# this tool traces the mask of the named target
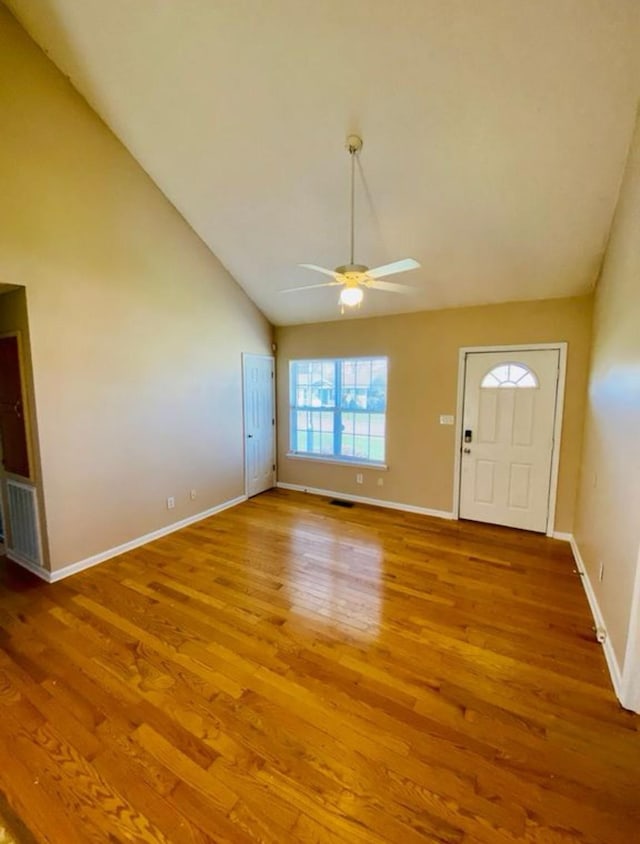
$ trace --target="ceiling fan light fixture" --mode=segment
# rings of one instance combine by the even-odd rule
[[[315,271],[330,277],[331,281],[303,287],[289,288],[279,291],[283,293],[293,293],[298,291],[338,285],[343,285],[338,302],[342,315],[345,307],[351,308],[358,307],[363,300],[363,288],[396,293],[410,292],[412,288],[405,285],[379,280],[387,276],[418,268],[420,264],[412,258],[407,258],[370,269],[367,265],[354,263],[355,228],[355,160],[362,147],[362,139],[356,135],[349,135],[346,146],[351,159],[350,198],[350,261],[334,269],[329,269],[313,264],[299,264],[304,268]]]
[[[361,303],[363,299],[363,290],[357,286],[350,286],[342,289],[339,299],[339,302],[341,306],[355,307]]]

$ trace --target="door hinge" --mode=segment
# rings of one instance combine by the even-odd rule
[[[272,418],[272,425],[275,425],[275,418]]]
[[[272,468],[274,472],[276,469],[276,464],[273,464]]]

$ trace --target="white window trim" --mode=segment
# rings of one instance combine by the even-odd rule
[[[386,471],[389,465],[382,462],[370,461],[360,458],[341,457],[336,455],[315,454],[304,452],[297,452],[289,450],[285,456],[290,459],[307,460],[312,462],[336,465],[342,465]],[[292,358],[288,360],[287,375],[289,396],[291,392],[291,364],[300,361],[343,361],[347,360],[362,361],[368,361],[376,359],[384,359],[387,363],[387,379],[389,367],[389,356],[385,354],[374,354],[370,355],[327,357]],[[385,422],[384,447],[385,457],[387,453],[387,412],[386,401],[384,414]],[[291,444],[291,424],[290,417],[291,405],[289,400],[289,426],[288,437]],[[324,408],[313,408],[313,410],[324,410]],[[334,409],[326,409],[332,413]],[[368,411],[354,411],[366,413]]]
[[[345,458],[340,459],[332,456],[316,455],[294,452],[287,452],[285,456],[289,459],[308,461],[318,463],[328,464],[371,469],[384,471],[388,471],[388,464],[384,463],[377,463],[372,461],[352,460]]]

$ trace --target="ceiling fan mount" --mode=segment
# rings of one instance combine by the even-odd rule
[[[339,302],[343,313],[345,305],[349,307],[359,306],[363,298],[363,288],[402,293],[412,291],[411,287],[391,282],[379,281],[382,277],[418,268],[420,264],[410,257],[371,269],[365,265],[354,263],[355,229],[355,160],[362,148],[363,142],[360,136],[353,134],[347,137],[346,146],[351,159],[350,202],[350,262],[332,270],[312,264],[301,264],[300,266],[333,277],[332,281],[314,285],[286,289],[279,292],[288,293],[328,286],[342,286]]]
[[[354,264],[348,264],[336,268],[334,273],[347,277],[345,278],[359,279],[364,274],[368,272],[369,268],[364,265]]]
[[[363,143],[362,139],[359,135],[352,134],[347,137],[346,147],[350,154],[353,155],[357,153],[362,149]]]

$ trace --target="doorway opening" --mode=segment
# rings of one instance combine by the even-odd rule
[[[43,537],[40,515],[38,478],[39,472],[36,456],[36,449],[33,389],[26,292],[25,288],[13,285],[0,284],[0,533],[4,551],[11,560],[39,573],[44,566]]]

